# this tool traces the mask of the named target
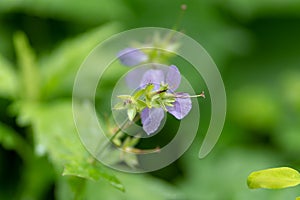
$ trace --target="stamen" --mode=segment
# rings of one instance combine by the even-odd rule
[[[205,98],[204,90],[203,92],[202,90],[201,94],[195,95],[176,95],[175,98],[194,98],[201,97]]]

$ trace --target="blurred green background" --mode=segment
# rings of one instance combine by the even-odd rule
[[[268,190],[248,190],[246,183],[247,177],[251,171],[272,167],[289,166],[300,170],[300,38],[300,0],[277,1],[273,0],[260,1],[256,0],[200,1],[195,0],[187,1],[90,0],[86,1],[30,0],[1,0],[0,5],[0,175],[0,199],[146,199],[236,200],[261,199],[293,199],[300,194],[299,188],[272,191]],[[226,124],[217,146],[209,156],[200,161],[197,156],[199,148],[209,120],[209,105],[201,100],[202,120],[198,136],[191,147],[178,161],[159,171],[144,175],[126,174],[106,169],[100,165],[95,169],[101,171],[99,177],[84,173],[93,169],[83,167],[83,171],[77,171],[88,156],[79,141],[72,123],[71,98],[73,81],[77,70],[84,59],[95,45],[114,34],[132,28],[150,26],[172,28],[178,18],[180,7],[184,2],[188,8],[181,22],[181,30],[204,46],[216,63],[222,75],[226,88],[228,104]],[[65,163],[73,163],[65,173],[93,179],[85,181],[78,177],[61,176]],[[111,88],[121,72],[107,74],[109,81],[105,87]]]

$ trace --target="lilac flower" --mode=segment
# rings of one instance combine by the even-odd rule
[[[168,112],[178,119],[183,119],[190,111],[192,107],[191,102],[191,100],[188,93],[176,93],[177,95],[177,97],[174,103],[174,106],[172,107],[167,107]]]
[[[188,93],[175,93],[174,91],[178,88],[180,84],[181,78],[180,72],[176,66],[172,65],[168,69],[166,73],[161,70],[157,69],[150,69],[143,75],[142,80],[140,86],[143,87],[150,83],[157,85],[162,84],[160,83],[168,84],[168,89],[167,93],[172,93],[175,97],[175,101],[172,106],[167,106],[166,108],[168,112],[178,119],[183,119],[190,111],[192,107],[192,103],[190,97]],[[148,135],[154,133],[159,127],[161,122],[164,117],[164,109],[160,107],[154,107],[150,108],[146,108],[142,110],[141,117],[143,128]],[[157,91],[157,87],[155,87],[153,91]]]
[[[164,82],[165,78],[165,74],[167,71],[168,67],[164,67],[166,66],[160,64],[156,65],[155,63],[151,63],[151,65],[147,65],[144,67],[139,68],[135,68],[127,73],[125,78],[127,86],[132,89],[143,88],[150,82],[154,84],[155,85],[155,89],[158,89],[161,82]],[[145,74],[149,74],[150,75],[145,75]]]
[[[148,109],[150,108],[146,108],[142,111],[141,116],[141,118],[143,126],[143,128],[148,135],[155,132],[158,128],[160,124],[163,119],[165,114],[163,109],[161,108],[154,108]]]
[[[121,63],[126,66],[134,66],[139,64],[148,60],[148,56],[144,53],[138,49],[132,48],[126,48],[122,50],[117,55]]]
[[[161,83],[165,81],[164,80],[165,76],[163,71],[162,70],[154,69],[150,69],[145,72],[140,83],[140,87],[143,88],[150,83],[152,83],[154,86],[154,90],[158,90],[160,86]]]

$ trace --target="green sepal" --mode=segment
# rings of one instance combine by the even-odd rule
[[[121,110],[126,108],[126,107],[123,102],[120,102],[116,104],[113,109],[117,110]]]
[[[138,100],[141,96],[145,94],[145,89],[142,89],[138,91],[133,95],[133,99],[135,100]]]
[[[160,101],[156,100],[156,101],[151,102],[151,107],[157,107],[155,108],[161,107],[161,105]]]
[[[117,96],[117,97],[123,100],[129,100],[133,97],[129,95],[121,95]]]
[[[142,111],[146,106],[147,108],[147,106],[146,102],[145,102],[141,100],[137,100],[137,109],[138,111]]]
[[[159,101],[160,106],[164,109],[163,110],[167,112],[167,109],[165,105],[162,101]]]
[[[153,101],[160,98],[160,95],[158,94],[156,94],[152,96],[151,100]]]
[[[173,107],[174,105],[171,103],[165,102],[165,106]]]
[[[152,103],[151,98],[148,98],[146,95],[145,101],[146,100],[145,104],[146,102],[146,107],[151,108],[152,108]]]
[[[161,91],[165,91],[169,89],[169,85],[167,84],[161,84],[160,87],[159,91],[160,90]]]
[[[127,114],[130,121],[134,121],[132,120],[135,118],[137,111],[135,107],[130,107],[129,109],[128,107]]]
[[[152,84],[148,84],[145,89],[145,94],[148,94],[152,92],[154,88],[154,85]]]

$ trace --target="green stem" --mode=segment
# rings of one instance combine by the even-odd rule
[[[131,121],[127,119],[122,126],[118,127],[118,128],[109,139],[106,143],[107,144],[101,145],[102,141],[101,143],[101,140],[98,146],[96,151],[98,156],[101,155],[101,154],[105,148],[107,148],[112,142],[115,145],[113,142],[113,140],[119,135],[117,134],[123,133],[122,130],[127,128],[129,126],[136,122],[140,119],[140,116],[139,115],[135,117],[133,121]],[[94,162],[94,161],[95,160],[91,161]]]

